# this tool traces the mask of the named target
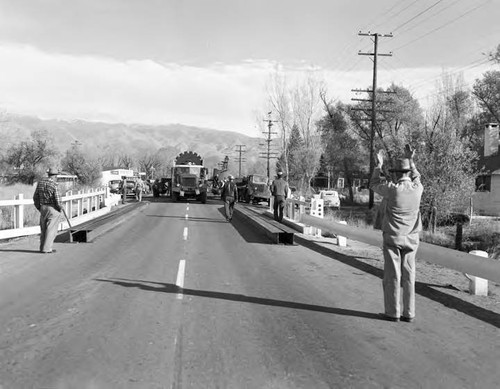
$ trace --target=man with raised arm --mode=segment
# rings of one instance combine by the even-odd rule
[[[376,193],[384,197],[385,207],[382,217],[384,268],[383,286],[385,312],[380,314],[383,319],[396,322],[400,320],[411,323],[415,317],[415,258],[419,243],[419,233],[422,227],[420,212],[420,202],[423,191],[423,187],[420,181],[420,175],[413,160],[415,152],[410,146],[405,145],[405,158],[396,160],[393,168],[388,170],[395,175],[395,182],[381,180],[380,174],[384,161],[384,157],[382,149],[377,155],[377,164],[370,181],[370,188]],[[403,293],[403,310],[400,312],[400,285],[402,285]]]

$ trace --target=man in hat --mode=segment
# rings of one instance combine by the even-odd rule
[[[384,159],[382,150],[377,154],[377,164],[370,181],[370,187],[374,192],[383,196],[386,203],[382,221],[384,265],[384,273],[383,284],[385,312],[380,315],[383,319],[396,322],[400,320],[411,323],[415,317],[415,258],[419,243],[419,233],[422,227],[419,207],[423,191],[423,187],[420,181],[420,174],[417,170],[413,159],[415,152],[406,144],[405,151],[405,158],[396,160],[393,168],[388,171],[395,174],[395,182],[388,181],[382,182],[380,178],[380,172],[382,168]],[[400,284],[403,288],[403,305],[402,316],[400,310]]]
[[[58,172],[55,168],[51,167],[47,172],[48,178],[43,179],[38,182],[33,198],[34,204],[36,208],[40,213],[40,227],[41,231],[40,240],[40,253],[53,253],[57,251],[52,248],[57,232],[60,217],[60,213],[62,210],[62,203],[60,194],[58,189],[58,185],[55,179]]]
[[[273,182],[271,186],[271,192],[273,196],[273,202],[274,220],[282,222],[284,210],[285,202],[289,192],[289,186],[287,182],[283,178],[283,172],[280,168],[277,172],[277,178]]]
[[[237,187],[234,181],[234,177],[231,175],[227,176],[228,181],[224,185],[222,189],[221,195],[221,199],[222,199],[224,203],[226,220],[230,222],[232,220],[234,207],[236,200],[237,202],[238,194]]]

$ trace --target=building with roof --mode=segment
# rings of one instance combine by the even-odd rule
[[[498,123],[488,123],[484,129],[484,136],[483,147],[478,164],[481,172],[476,181],[476,191],[472,199],[473,203],[473,212],[477,215],[500,216],[500,129]]]

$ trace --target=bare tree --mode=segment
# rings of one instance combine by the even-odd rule
[[[283,74],[275,73],[268,88],[268,100],[273,113],[276,111],[281,142],[281,159],[286,175],[290,175],[290,152],[288,148],[291,133],[294,126],[298,129],[304,146],[294,157],[294,161],[301,160],[300,164],[294,163],[294,168],[298,170],[293,174],[302,176],[301,185],[305,191],[309,189],[311,179],[317,171],[322,148],[321,143],[321,137],[316,124],[320,117],[321,109],[320,92],[322,85],[312,74],[308,74],[304,80],[298,81],[291,87]]]
[[[140,170],[145,173],[147,178],[153,179],[155,173],[160,171],[163,164],[161,158],[160,154],[157,152],[145,152],[137,157],[137,162]]]

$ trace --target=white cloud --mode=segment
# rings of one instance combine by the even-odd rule
[[[153,124],[180,123],[223,130],[237,131],[253,136],[261,136],[260,131],[256,127],[254,112],[266,108],[265,84],[275,70],[283,71],[299,77],[305,74],[305,66],[292,68],[264,60],[248,60],[236,65],[216,64],[209,67],[182,66],[174,63],[160,64],[150,60],[132,60],[123,62],[110,58],[58,54],[43,52],[30,46],[0,45],[0,107],[14,113],[36,115],[43,118],[78,119],[98,121]],[[440,68],[422,68],[418,69],[394,69],[390,71],[381,69],[379,73],[379,86],[388,86],[392,81],[410,88],[418,98],[435,92],[435,81],[444,70]],[[337,71],[309,67],[317,72],[327,83],[331,97],[347,102],[354,96],[350,89],[363,89],[371,85],[371,69],[356,71]],[[484,72],[485,66],[464,70],[464,79],[470,83]]]
[[[268,76],[269,68],[261,63],[247,63],[231,66],[217,65],[207,68],[184,66],[173,64],[161,64],[148,60],[119,62],[113,59],[84,56],[74,56],[46,53],[27,46],[0,46],[0,74],[6,75],[0,79],[0,104],[10,112],[66,119],[98,120],[116,122],[156,124],[165,123],[181,123],[224,130],[244,132],[254,136],[259,135],[254,129],[252,110],[261,105],[264,98],[264,84]]]

